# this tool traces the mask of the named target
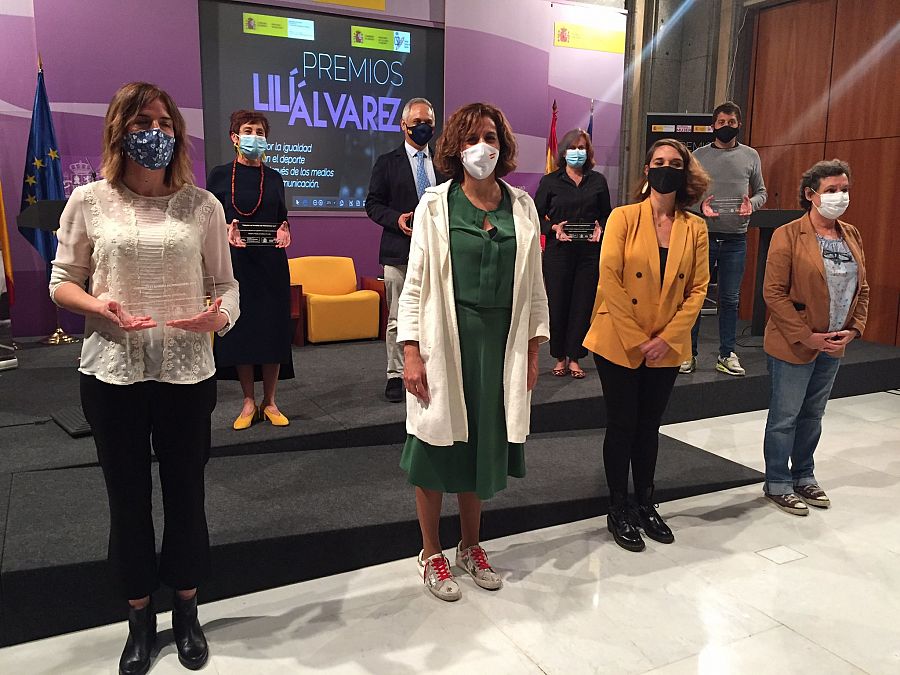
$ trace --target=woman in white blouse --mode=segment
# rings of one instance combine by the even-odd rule
[[[233,277],[223,209],[212,194],[194,186],[184,120],[170,96],[153,85],[139,82],[125,85],[115,95],[107,111],[103,139],[103,180],[74,189],[60,220],[58,254],[54,262],[49,293],[57,305],[86,316],[84,344],[80,363],[82,406],[93,433],[108,492],[111,523],[109,558],[129,606],[129,636],[119,664],[119,673],[146,673],[156,635],[156,618],[150,597],[161,581],[176,590],[173,600],[173,631],[180,662],[190,669],[201,668],[208,658],[208,647],[197,617],[197,588],[209,570],[209,542],[204,505],[204,470],[210,447],[210,415],[216,404],[215,370],[209,332],[225,333],[239,317],[239,287]],[[151,444],[158,461],[166,524],[158,566],[151,505]]]

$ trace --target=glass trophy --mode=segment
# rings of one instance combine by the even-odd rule
[[[564,226],[564,232],[571,237],[572,241],[589,241],[593,235],[596,225],[594,222],[567,222]]]
[[[212,276],[204,276],[200,282],[150,283],[141,284],[132,290],[123,306],[125,316],[119,318],[126,321],[131,317],[149,316],[159,327],[170,321],[189,319],[206,310],[215,303],[217,296],[215,280]]]
[[[238,227],[241,237],[247,246],[265,246],[274,247],[277,242],[276,234],[282,223],[269,223],[255,222],[249,223],[239,222]]]
[[[740,216],[740,210],[743,199],[741,198],[724,198],[722,199],[713,199],[710,205],[714,211],[718,213],[721,216]]]

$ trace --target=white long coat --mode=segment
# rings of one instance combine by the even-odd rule
[[[415,211],[408,270],[398,309],[398,342],[417,341],[424,364],[431,401],[426,405],[407,391],[407,431],[426,443],[437,446],[450,446],[455,442],[468,440],[467,415],[463,387],[460,344],[456,315],[449,238],[448,195],[451,181],[427,189]],[[534,203],[529,194],[500,181],[511,196],[517,244],[514,273],[511,325],[506,345],[503,378],[505,415],[508,440],[512,443],[524,443],[529,432],[531,393],[527,391],[528,341],[536,336],[542,342],[549,340],[549,311],[542,273],[539,220]]]

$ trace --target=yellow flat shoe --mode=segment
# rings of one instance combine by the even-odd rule
[[[235,420],[233,424],[233,430],[241,430],[249,428],[252,424],[256,416],[254,412],[249,415],[239,415]]]
[[[285,426],[289,425],[289,421],[287,417],[280,413],[273,413],[260,406],[260,419],[267,419],[274,426]]]

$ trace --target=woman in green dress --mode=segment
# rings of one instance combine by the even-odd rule
[[[494,106],[478,103],[463,107],[451,116],[435,150],[434,165],[453,180],[427,190],[415,212],[409,265],[398,313],[398,341],[404,342],[404,379],[407,390],[407,439],[400,462],[416,492],[416,504],[424,545],[419,557],[425,585],[438,598],[452,602],[461,596],[440,543],[438,532],[443,492],[457,493],[462,537],[456,549],[456,565],[484,589],[498,590],[503,581],[491,567],[480,541],[481,502],[507,486],[507,476],[525,476],[524,442],[529,430],[530,393],[536,381],[538,344],[549,339],[548,307],[541,271],[538,216],[531,197],[499,179],[515,169],[515,140],[504,114]]]

